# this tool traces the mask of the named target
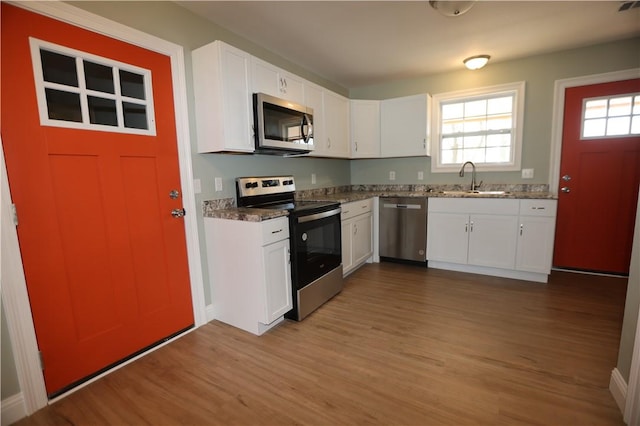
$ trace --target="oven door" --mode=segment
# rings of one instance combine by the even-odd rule
[[[292,221],[291,243],[292,253],[292,278],[295,289],[299,290],[339,266],[342,262],[341,243],[341,235],[340,206],[329,211],[294,217]]]

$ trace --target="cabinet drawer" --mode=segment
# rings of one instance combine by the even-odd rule
[[[372,211],[373,199],[369,198],[370,199],[361,200],[342,204],[342,208],[341,219],[345,220],[364,213],[368,213]]]
[[[440,212],[480,214],[514,215],[518,215],[519,201],[515,199],[502,199],[454,198],[439,198],[435,197],[429,199],[428,208],[428,212]]]
[[[519,214],[522,216],[534,216],[555,217],[557,208],[557,200],[545,200],[525,199],[521,199],[520,202],[520,209]]]
[[[279,218],[273,219],[261,222],[262,234],[262,246],[267,245],[274,242],[289,238],[289,232],[288,217],[283,217]]]

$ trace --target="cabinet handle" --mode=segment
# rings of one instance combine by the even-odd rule
[[[468,228],[469,224],[467,223],[465,223],[465,233],[469,232],[468,231]]]
[[[283,231],[283,229],[279,229],[274,231],[270,232],[273,234],[275,234]]]
[[[470,232],[473,232],[473,227],[474,223],[475,222],[471,221],[470,226]]]
[[[357,142],[353,143],[355,144],[355,150],[357,153],[358,149],[358,143]]]
[[[344,210],[342,211],[343,215],[345,215],[349,213],[349,211],[348,210]]]
[[[327,148],[331,148],[331,138],[327,138]]]
[[[427,138],[423,139],[423,148],[426,149],[426,139]]]
[[[523,234],[523,224],[520,224],[520,230],[519,232],[521,237]]]
[[[354,237],[357,233],[358,229],[357,230],[357,226],[358,225],[354,224]]]

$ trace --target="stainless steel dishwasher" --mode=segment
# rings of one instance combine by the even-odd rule
[[[381,197],[379,204],[379,252],[382,260],[390,260],[394,259],[418,262],[426,262],[427,212],[427,198],[395,197]]]

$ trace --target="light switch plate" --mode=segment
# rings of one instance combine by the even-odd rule
[[[199,179],[195,179],[193,180],[194,192],[196,194],[200,194],[201,192],[201,180]]]
[[[316,184],[316,175],[317,174],[313,173],[311,175],[311,184]]]
[[[396,172],[394,171],[390,171],[389,174],[389,180],[393,181],[394,180],[396,179]]]
[[[522,178],[525,179],[530,179],[534,178],[534,169],[522,169]]]
[[[424,180],[424,172],[422,171],[418,171],[417,178],[419,180]]]
[[[223,190],[222,185],[222,179],[221,177],[217,177],[214,179],[215,185],[215,191],[218,192],[222,191]]]

